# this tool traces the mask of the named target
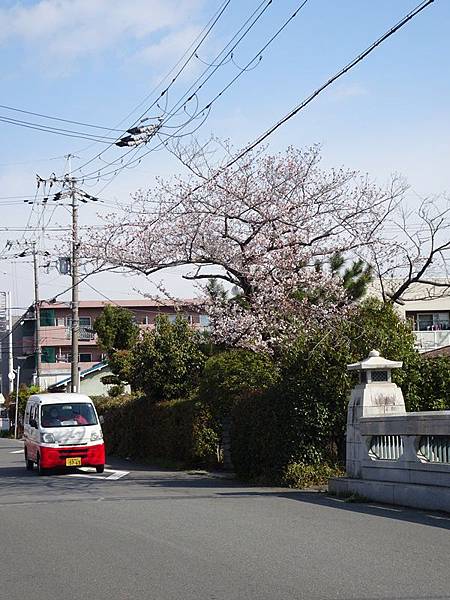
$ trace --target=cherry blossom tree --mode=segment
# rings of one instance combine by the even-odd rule
[[[300,329],[322,326],[343,313],[350,302],[338,274],[330,269],[318,269],[313,265],[325,261],[337,253],[371,259],[382,246],[382,227],[400,201],[407,187],[402,180],[394,177],[386,188],[380,188],[367,177],[350,170],[326,170],[321,168],[319,148],[313,147],[306,150],[289,149],[284,153],[273,156],[262,154],[248,155],[240,161],[237,169],[211,172],[204,168],[206,152],[197,152],[186,159],[193,176],[159,183],[157,189],[135,194],[132,204],[123,213],[109,216],[102,234],[97,230],[84,241],[82,249],[83,255],[91,260],[131,269],[148,275],[182,265],[191,265],[192,269],[184,277],[201,283],[213,279],[238,290],[231,301],[220,295],[209,299],[208,309],[212,319],[212,331],[217,340],[234,345],[266,350],[291,337]]]

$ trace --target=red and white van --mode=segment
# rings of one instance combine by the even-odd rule
[[[105,451],[102,431],[99,418],[92,400],[88,396],[81,394],[67,393],[49,394],[33,394],[27,402],[24,421],[24,446],[26,466],[27,470],[32,470],[35,463],[40,475],[44,474],[48,469],[70,467],[79,467],[86,466],[95,467],[98,473],[103,472],[105,461]]]

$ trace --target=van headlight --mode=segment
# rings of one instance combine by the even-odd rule
[[[103,439],[102,433],[100,432],[92,432],[90,437],[90,441],[95,441]]]
[[[42,434],[41,435],[41,441],[45,443],[49,443],[52,444],[56,442],[54,435],[51,433],[44,433]]]

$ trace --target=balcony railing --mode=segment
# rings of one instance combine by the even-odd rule
[[[429,331],[414,331],[415,336],[418,344],[421,350],[430,350],[438,348],[445,346],[450,345],[450,330],[433,330]]]
[[[95,336],[95,334],[90,327],[85,327],[81,326],[79,329],[79,340],[82,341],[90,341],[94,340]],[[66,337],[67,339],[71,339],[72,334],[71,329],[70,327],[66,327]]]

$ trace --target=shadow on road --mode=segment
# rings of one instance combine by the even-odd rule
[[[29,472],[20,464],[0,466],[0,505],[14,494],[29,495],[39,492],[39,501],[51,501],[55,493],[62,498],[71,494],[78,494],[80,501],[88,501],[98,494],[103,501],[134,501],[149,502],[165,500],[184,500],[195,501],[196,499],[237,500],[283,499],[298,502],[300,508],[302,504],[313,504],[325,510],[339,511],[425,525],[450,530],[450,514],[434,513],[394,506],[383,505],[376,503],[353,503],[318,492],[293,490],[282,488],[263,488],[236,481],[207,475],[176,471],[137,464],[127,461],[114,459],[110,461],[111,468],[130,471],[127,477],[118,481],[103,481],[96,478],[88,478],[66,477],[67,471],[54,472],[50,475],[39,477],[35,471]],[[17,446],[12,444],[8,446],[9,453]],[[82,498],[83,492],[90,495]],[[161,489],[168,493],[160,494]]]
[[[399,506],[384,505],[373,502],[349,502],[344,499],[332,497],[323,492],[303,491],[270,492],[250,492],[240,492],[222,493],[221,496],[249,497],[275,496],[304,503],[316,505],[335,510],[340,510],[348,512],[376,516],[401,521],[409,522],[437,527],[450,530],[450,514],[446,513],[431,512]]]

